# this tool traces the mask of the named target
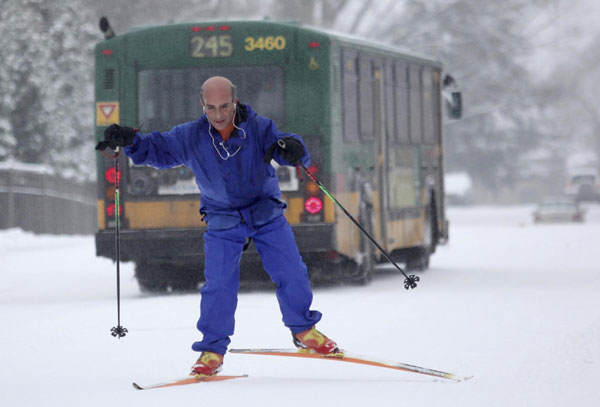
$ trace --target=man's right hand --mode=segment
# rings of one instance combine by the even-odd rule
[[[116,124],[111,124],[104,132],[104,141],[99,142],[96,147],[96,150],[104,150],[108,147],[112,149],[116,149],[118,147],[125,147],[131,145],[136,135],[136,130],[130,127],[123,127]]]

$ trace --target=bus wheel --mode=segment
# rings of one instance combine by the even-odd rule
[[[423,245],[407,250],[406,255],[406,268],[410,271],[423,271],[429,268],[430,255],[435,251],[436,239],[436,232],[434,219],[436,211],[433,205],[429,205],[426,210],[425,216]]]
[[[409,249],[406,258],[406,269],[409,271],[424,271],[429,267],[429,263],[430,253],[427,247],[418,247],[411,249]]]
[[[161,278],[160,273],[160,267],[155,263],[144,261],[136,261],[135,276],[141,291],[145,293],[161,293],[166,292],[167,288],[166,281]]]

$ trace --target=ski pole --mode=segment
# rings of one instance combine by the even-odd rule
[[[116,260],[116,271],[117,293],[117,325],[111,329],[111,335],[119,339],[127,334],[128,330],[121,325],[120,318],[120,180],[119,157],[120,150],[118,146],[115,150],[115,212],[115,238]]]
[[[326,188],[302,163],[298,162],[298,165],[309,177],[343,212],[376,247],[390,263],[392,263],[402,274],[405,278],[404,285],[405,289],[415,289],[420,278],[415,275],[408,276],[391,258],[387,253],[377,242],[360,224]],[[285,141],[280,139],[277,142],[280,147],[285,150],[286,146]]]

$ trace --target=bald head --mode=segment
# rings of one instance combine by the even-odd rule
[[[211,95],[219,95],[217,96],[229,95],[231,101],[235,101],[237,94],[235,85],[227,78],[220,76],[214,76],[209,78],[202,84],[201,89],[201,99],[203,104],[206,104],[206,98],[207,94]]]
[[[206,80],[201,87],[201,96],[204,112],[212,125],[218,130],[223,130],[232,122],[234,118],[237,100],[236,95],[236,89],[229,79],[219,76],[215,76]]]

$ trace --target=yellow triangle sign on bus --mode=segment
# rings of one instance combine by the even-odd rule
[[[96,102],[96,126],[107,126],[114,123],[118,124],[119,120],[119,102]]]

